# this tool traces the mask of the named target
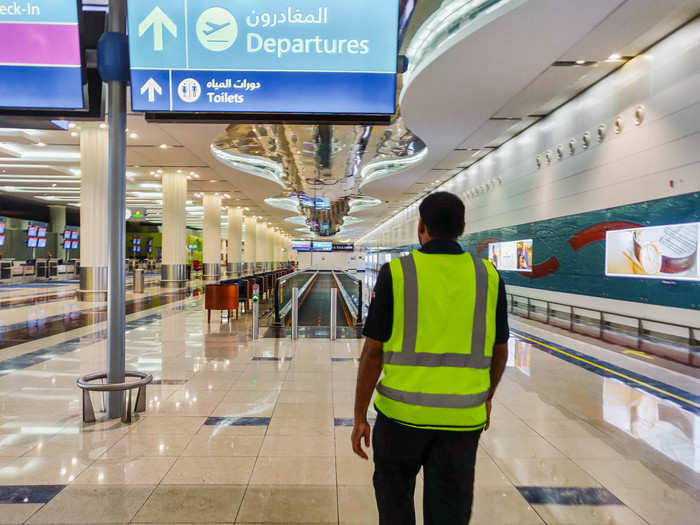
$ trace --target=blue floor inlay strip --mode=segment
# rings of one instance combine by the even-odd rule
[[[595,488],[555,487],[521,486],[516,487],[529,504],[574,505],[589,505],[593,506],[606,505],[624,505],[621,501],[605,488]]]
[[[525,343],[531,344],[535,347],[553,356],[573,364],[601,376],[617,379],[627,385],[644,391],[678,405],[694,414],[700,414],[700,396],[668,384],[628,370],[564,346],[512,328],[510,333],[515,334],[517,339]],[[589,363],[581,361],[582,358]]]
[[[74,338],[67,341],[12,358],[0,361],[0,377],[14,372],[49,360],[76,350],[83,344],[85,339],[91,337],[95,338],[92,342],[106,338],[106,330],[99,330],[88,336]],[[126,329],[127,331],[146,326],[156,320],[161,318],[161,314],[157,313],[135,320],[130,321],[126,323]]]
[[[270,417],[208,417],[204,424],[210,426],[268,426],[271,419]]]
[[[0,486],[0,504],[41,504],[49,502],[52,499],[66,486],[64,485],[22,485],[18,486]]]

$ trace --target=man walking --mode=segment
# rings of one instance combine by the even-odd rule
[[[493,264],[463,252],[457,240],[465,229],[465,208],[458,196],[440,191],[430,195],[421,203],[418,231],[421,249],[383,266],[379,273],[364,330],[366,338],[358,373],[352,446],[356,454],[367,459],[362,443],[368,448],[370,440],[367,412],[375,387],[377,419],[372,439],[375,468],[373,479],[381,525],[415,525],[414,494],[417,475],[422,466],[424,474],[424,525],[467,525],[471,514],[476,454],[480,433],[488,427],[493,395],[505,368],[507,357],[508,324],[505,288]],[[383,379],[378,383],[383,368]]]

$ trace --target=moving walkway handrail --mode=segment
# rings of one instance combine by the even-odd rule
[[[311,276],[299,290],[299,297],[302,298],[307,290],[311,284],[320,273],[317,271],[311,275]],[[290,312],[292,307],[291,296],[290,299],[285,306],[279,309],[279,320],[285,319]],[[279,282],[275,293],[279,293],[281,282]],[[297,274],[306,273],[308,272],[295,272]],[[276,298],[276,304],[278,304],[278,298]]]
[[[358,317],[358,310],[359,310],[352,300],[335,271],[332,271],[332,274],[335,281],[340,292],[340,294],[348,309],[356,324]]]
[[[356,309],[355,317],[357,324],[362,323],[362,316],[363,294],[363,280],[354,275],[351,274],[347,271],[343,271],[339,272],[358,283],[358,305],[354,305],[354,302],[350,301]]]

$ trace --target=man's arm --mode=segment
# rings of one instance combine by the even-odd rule
[[[490,386],[488,398],[486,402],[487,414],[487,423],[485,427],[485,431],[489,428],[492,403],[497,387],[505,370],[508,354],[507,342],[500,344],[494,344],[493,353],[490,371]]]
[[[354,426],[351,439],[353,450],[360,458],[369,459],[366,453],[362,448],[362,439],[364,438],[365,446],[370,447],[370,427],[367,421],[367,411],[375,388],[381,374],[383,358],[383,343],[368,337],[365,341],[360,360],[356,388],[354,415]]]

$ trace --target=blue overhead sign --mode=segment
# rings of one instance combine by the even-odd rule
[[[232,3],[215,0],[128,0],[129,43],[132,79],[132,106],[135,111],[158,112],[211,112],[391,115],[395,110],[399,0],[330,0],[324,3],[310,0],[238,0]]]
[[[78,0],[34,0],[28,1],[0,0],[0,109],[82,109],[85,104],[83,88],[82,59],[78,21]]]

